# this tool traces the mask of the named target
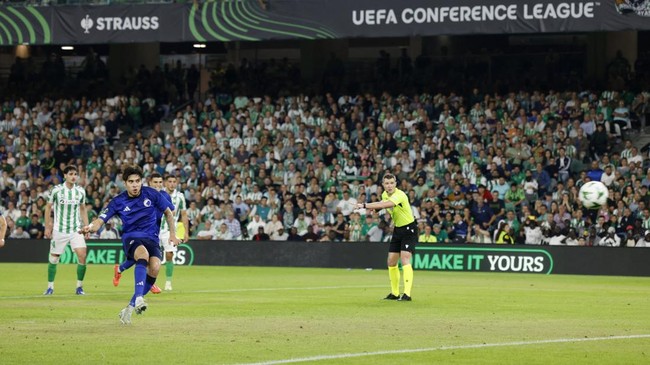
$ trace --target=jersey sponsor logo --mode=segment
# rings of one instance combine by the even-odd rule
[[[145,199],[143,204],[144,204],[145,207],[150,207],[152,204],[151,199],[150,201],[147,197],[147,199]]]
[[[126,206],[123,210],[124,212],[128,212],[131,211],[130,207]]]
[[[57,202],[62,205],[76,205],[80,203],[80,201],[76,199],[61,199]]]

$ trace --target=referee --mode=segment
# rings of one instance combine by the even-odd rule
[[[414,219],[408,197],[402,190],[396,188],[397,183],[394,175],[388,173],[383,176],[382,183],[384,190],[382,194],[382,200],[379,202],[357,204],[357,209],[371,209],[376,210],[387,209],[391,215],[394,225],[394,231],[390,244],[387,262],[389,275],[391,286],[391,292],[384,299],[388,300],[411,301],[411,292],[413,280],[413,269],[411,264],[411,260],[418,238],[418,231],[417,224]],[[404,279],[404,293],[400,296],[399,288],[400,280],[400,272],[398,268],[398,259],[401,259]]]

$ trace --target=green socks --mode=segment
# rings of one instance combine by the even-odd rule
[[[168,280],[173,276],[174,265],[172,261],[168,261],[165,263],[166,271],[166,276]]]
[[[78,264],[77,267],[77,280],[82,281],[84,279],[86,271],[86,265]]]
[[[55,276],[56,276],[57,266],[56,264],[49,263],[48,266],[48,282],[54,282]]]

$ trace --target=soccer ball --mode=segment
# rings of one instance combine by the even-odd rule
[[[608,189],[604,183],[597,181],[591,181],[586,183],[580,188],[579,193],[579,198],[585,208],[590,209],[599,209],[606,204],[608,197]]]

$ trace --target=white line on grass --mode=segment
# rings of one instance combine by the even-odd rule
[[[356,286],[333,286],[311,287],[296,287],[274,288],[254,288],[232,289],[199,290],[195,291],[174,291],[173,294],[193,294],[216,293],[250,292],[269,291],[286,291],[309,290],[332,290],[347,289],[370,288],[378,288],[385,287],[385,285],[358,285]],[[19,296],[0,296],[0,300],[11,299],[49,298],[56,297],[54,298],[80,297],[75,294],[65,294],[61,295],[55,294],[52,296],[39,295]],[[115,292],[111,293],[107,292],[92,293],[85,295],[90,297],[97,296],[106,296],[120,294],[124,294],[123,291]]]
[[[249,363],[242,363],[236,365],[274,365],[315,361],[343,359],[372,356],[388,355],[412,353],[440,351],[452,350],[473,349],[518,346],[526,346],[544,344],[581,342],[600,341],[648,338],[650,338],[650,334],[641,334],[639,335],[611,336],[604,337],[580,338],[548,339],[546,340],[521,341],[500,343],[491,343],[447,346],[413,349],[391,350],[382,351],[328,355],[322,355],[309,357]]]

